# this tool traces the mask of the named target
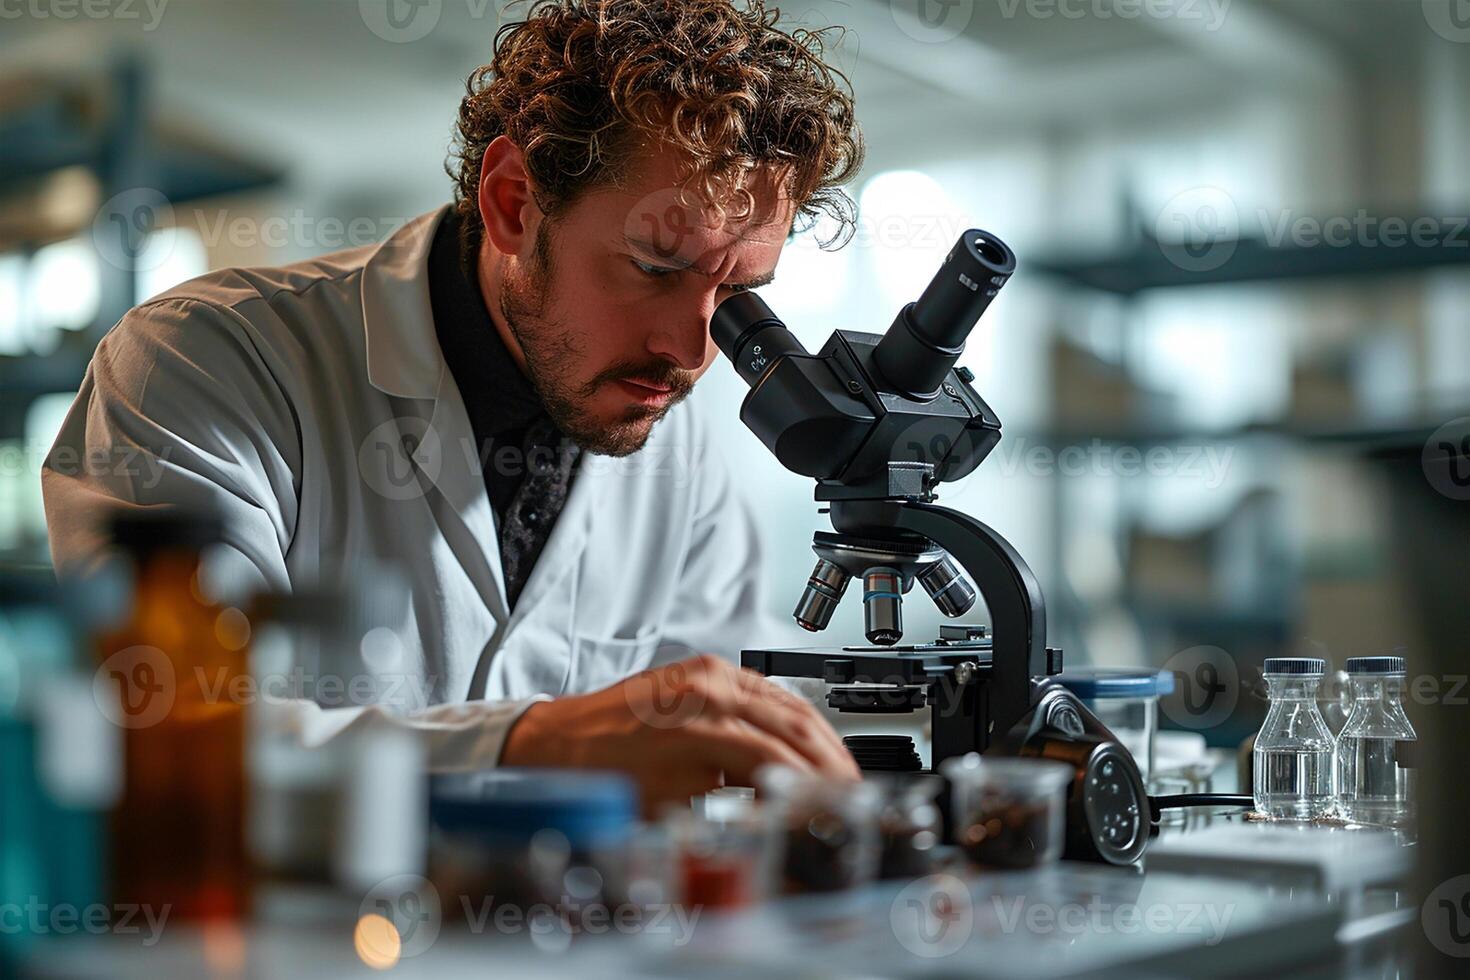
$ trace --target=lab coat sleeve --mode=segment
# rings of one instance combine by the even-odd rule
[[[105,529],[100,522],[117,509],[181,508],[214,511],[224,519],[227,546],[245,557],[252,587],[289,590],[284,557],[294,529],[300,440],[291,408],[242,320],[232,311],[199,300],[167,298],[131,310],[99,344],[78,395],[42,468],[42,486],[53,560],[63,577],[94,572],[104,553]]]
[[[376,706],[325,708],[305,698],[284,700],[271,712],[271,731],[290,737],[305,748],[318,748],[337,738],[367,730],[405,730],[418,736],[426,749],[428,770],[438,773],[471,772],[497,766],[507,734],[523,712],[537,702],[552,700],[549,694],[513,701],[480,701],[435,705],[410,714],[398,714]]]
[[[690,535],[674,602],[663,628],[654,664],[668,663],[700,653],[715,653],[738,664],[741,649],[771,645],[791,636],[771,611],[764,549],[751,503],[731,476],[729,468],[705,425],[699,424],[697,442],[691,455],[695,498]]]
[[[286,558],[295,528],[301,456],[299,422],[268,353],[259,346],[247,322],[236,311],[196,299],[171,297],[132,309],[99,344],[78,395],[42,468],[42,486],[53,560],[61,577],[85,576],[100,568],[105,550],[104,517],[117,509],[170,507],[211,511],[224,517],[226,543],[245,568],[239,588],[290,592]],[[427,744],[431,769],[475,769],[497,764],[508,729],[526,708],[542,699],[435,705],[400,713],[377,706],[325,709],[310,701],[291,698],[276,715],[306,746],[319,746],[352,728],[385,725],[417,731]]]

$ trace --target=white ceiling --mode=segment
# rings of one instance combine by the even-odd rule
[[[806,25],[846,24],[851,30],[833,57],[852,77],[873,158],[896,157],[922,138],[1066,124],[1108,113],[1136,115],[1231,98],[1248,89],[1338,85],[1348,63],[1372,52],[1400,49],[1425,31],[1418,2],[1391,0],[947,0],[965,28],[954,36],[936,35],[913,18],[914,0],[797,0],[781,9]],[[24,17],[0,21],[0,76],[37,70],[49,73],[92,73],[108,52],[127,47],[142,53],[151,67],[155,112],[287,169],[294,185],[345,195],[399,196],[405,207],[429,206],[448,195],[441,166],[465,74],[486,59],[497,25],[496,0],[421,0],[433,26],[421,39],[393,44],[368,28],[374,11],[390,0],[108,0],[138,15],[97,20]]]

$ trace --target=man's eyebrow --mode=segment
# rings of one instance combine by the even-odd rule
[[[773,270],[746,282],[728,284],[732,288],[743,290],[748,290],[761,288],[770,284],[774,281],[775,275],[775,270]]]
[[[690,268],[694,263],[679,256],[666,254],[665,250],[655,245],[636,238],[625,236],[625,243],[651,256],[657,256],[659,262],[672,269],[683,270]],[[757,289],[770,284],[775,279],[775,269],[746,282],[729,284],[733,289]]]
[[[670,268],[683,269],[689,268],[693,262],[671,253],[661,246],[631,237],[625,236],[625,243],[630,246],[648,255],[656,257]]]

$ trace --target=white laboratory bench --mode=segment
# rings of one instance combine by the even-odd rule
[[[522,977],[813,978],[967,976],[1005,978],[1100,976],[1369,976],[1394,975],[1397,939],[1418,923],[1417,909],[1399,890],[1411,867],[1412,846],[1387,831],[1258,824],[1218,813],[1165,832],[1152,844],[1141,869],[1068,863],[1032,871],[943,873],[908,883],[886,883],[842,895],[810,895],[772,901],[749,911],[664,920],[641,931],[570,935],[561,928],[472,929],[432,922],[433,935],[407,936],[391,975],[407,978]],[[194,976],[282,978],[376,976],[354,949],[355,910],[308,893],[279,888],[259,895],[257,922],[239,931],[168,927],[155,945],[118,935],[55,938],[35,950],[24,975],[41,978]]]

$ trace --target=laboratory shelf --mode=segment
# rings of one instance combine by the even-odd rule
[[[1110,253],[1058,255],[1027,260],[1027,269],[1083,287],[1128,297],[1146,290],[1257,281],[1353,278],[1413,272],[1445,266],[1470,267],[1470,230],[1445,227],[1445,216],[1389,211],[1412,229],[1416,220],[1428,219],[1445,232],[1432,242],[1406,234],[1399,245],[1367,238],[1343,245],[1324,241],[1313,244],[1275,243],[1259,237],[1223,238],[1207,243],[1198,255],[1176,254],[1181,246],[1144,236],[1129,248]]]

